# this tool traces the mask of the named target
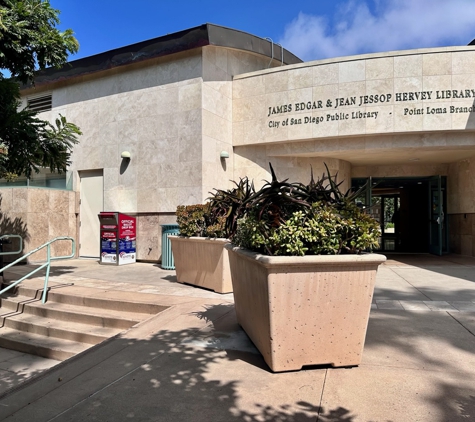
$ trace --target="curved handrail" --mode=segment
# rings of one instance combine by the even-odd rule
[[[283,66],[284,58],[284,50],[281,44],[277,43],[274,43],[272,39],[270,37],[266,37],[262,39],[269,41],[271,44],[271,58],[267,68],[270,68],[270,64],[271,66],[273,59],[274,61],[274,45],[276,45],[280,47],[281,49],[281,66]]]
[[[57,237],[49,241],[9,264],[0,270],[0,274],[5,270],[9,268],[28,257],[46,247],[47,249],[47,261],[39,267],[31,271],[26,275],[20,279],[11,284],[2,290],[0,290],[0,295],[17,285],[24,280],[42,269],[46,267],[45,281],[43,290],[42,299],[43,305],[46,301],[46,294],[48,285],[50,269],[51,265],[51,261],[56,260],[65,259],[69,259],[74,257],[76,252],[76,247],[75,240],[71,237],[66,236],[64,237]],[[51,244],[55,242],[61,240],[70,240],[72,243],[72,254],[65,256],[51,257]]]
[[[9,238],[16,238],[20,239],[19,246],[19,250],[17,251],[4,252],[0,252],[0,256],[7,255],[11,255],[21,253],[23,249],[23,238],[19,235],[10,234],[8,235],[4,235],[0,236],[0,242],[2,239]]]

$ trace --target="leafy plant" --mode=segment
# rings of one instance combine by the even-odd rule
[[[221,218],[225,218],[225,232],[224,237],[231,238],[234,236],[237,228],[237,221],[244,213],[246,205],[255,193],[254,184],[246,177],[241,179],[237,182],[233,181],[235,187],[228,190],[221,190],[215,189],[215,191],[210,198],[209,208],[210,220],[217,220]]]
[[[348,191],[343,194],[339,188],[341,184],[336,182],[336,176],[331,176],[327,166],[327,173],[315,181],[312,170],[310,183],[306,185],[299,183],[290,183],[286,180],[280,182],[270,164],[272,180],[265,183],[262,188],[245,199],[240,205],[240,215],[227,214],[227,221],[236,221],[237,230],[232,235],[233,243],[264,254],[273,255],[337,254],[346,253],[357,253],[377,247],[380,234],[380,228],[378,223],[359,209],[354,203],[355,198],[361,195],[362,189],[357,192]]]
[[[31,176],[32,172],[38,172],[41,167],[49,167],[52,172],[65,172],[70,163],[71,150],[81,134],[79,127],[67,121],[61,114],[54,125],[37,117],[38,113],[22,107],[19,82],[28,86],[34,85],[37,69],[42,70],[51,67],[62,67],[67,61],[69,53],[77,53],[79,45],[70,29],[62,31],[55,27],[59,24],[59,11],[51,7],[48,0],[0,0],[0,176],[11,180],[20,175]]]
[[[360,211],[358,207],[352,205],[340,212],[329,205],[322,202],[315,202],[310,210],[302,210],[293,212],[289,218],[278,226],[268,225],[264,219],[259,220],[256,215],[251,214],[238,221],[238,228],[233,243],[260,253],[271,255],[294,255],[298,256],[324,254],[358,253],[378,246],[379,224],[369,216]]]
[[[180,233],[183,236],[216,237],[224,237],[225,217],[211,217],[209,204],[195,204],[197,205],[178,206],[176,212]]]

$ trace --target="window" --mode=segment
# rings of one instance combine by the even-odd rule
[[[23,175],[19,176],[12,181],[8,181],[4,179],[0,179],[0,188],[5,187],[37,187],[53,189],[72,190],[72,185],[73,181],[72,172],[69,171],[61,174],[55,173],[51,173],[49,169],[41,168],[39,173],[33,172],[29,179]]]
[[[46,94],[48,95],[44,95],[30,98],[27,99],[27,106],[31,111],[40,112],[48,111],[52,109],[52,94]]]

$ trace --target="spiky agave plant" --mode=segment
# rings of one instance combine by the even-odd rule
[[[210,219],[217,220],[224,217],[226,219],[225,226],[225,233],[226,237],[231,239],[235,234],[237,227],[237,220],[243,216],[246,205],[251,197],[255,194],[255,190],[253,182],[250,182],[248,178],[244,177],[237,182],[233,181],[235,187],[228,190],[215,189],[215,192],[210,192],[211,196],[206,200],[209,200],[209,209]]]
[[[328,251],[325,253],[358,253],[365,249],[374,247],[376,243],[378,225],[359,216],[361,212],[354,204],[354,200],[363,192],[366,186],[354,193],[351,189],[343,194],[340,189],[341,182],[337,184],[337,175],[332,176],[325,163],[326,173],[319,179],[315,180],[311,168],[311,176],[309,184],[291,183],[287,179],[279,181],[271,164],[269,162],[272,177],[271,181],[265,183],[261,189],[253,194],[241,204],[240,215],[232,217],[234,221],[239,221],[241,229],[233,232],[237,244],[271,255],[278,254],[301,254]],[[329,229],[332,225],[337,229],[332,240]],[[323,221],[320,214],[325,211],[329,217]],[[368,237],[364,231],[371,232]],[[327,224],[329,218],[332,224]]]

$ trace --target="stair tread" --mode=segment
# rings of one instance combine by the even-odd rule
[[[44,336],[28,332],[20,331],[6,327],[3,327],[0,331],[0,339],[8,339],[8,340],[26,344],[33,346],[46,348],[54,350],[61,350],[72,354],[76,354],[88,349],[92,345],[79,342],[57,338]]]
[[[131,291],[124,291],[102,288],[98,287],[94,288],[80,286],[50,283],[48,295],[52,296],[56,295],[70,297],[80,297],[86,299],[91,299],[100,300],[106,302],[118,302],[116,303],[143,305],[143,309],[137,312],[144,313],[155,314],[157,311],[148,312],[146,307],[164,308],[157,301],[160,299],[154,294]],[[43,281],[36,279],[22,281],[17,287],[20,295],[32,297],[41,293],[43,289]]]
[[[72,283],[50,283],[46,304],[42,304],[41,300],[44,280],[26,280],[9,292],[0,296],[0,347],[7,348],[59,360],[65,360],[143,321],[169,307],[159,304],[160,298],[156,295],[94,287],[76,286]]]
[[[119,333],[124,330],[117,328],[105,327],[83,323],[59,320],[57,319],[41,317],[34,315],[22,313],[14,314],[7,317],[5,324],[8,328],[8,322],[11,321],[28,324],[34,327],[41,327],[78,333],[93,335],[104,338],[104,339],[109,338]],[[31,330],[27,331],[31,333]]]
[[[20,295],[14,296],[2,297],[1,305],[0,309],[1,313],[0,317],[10,313],[12,311],[6,307],[7,303],[35,307],[46,307],[53,310],[75,313],[90,316],[105,318],[111,318],[130,321],[136,323],[148,318],[151,314],[144,314],[136,312],[130,312],[92,307],[67,304],[59,302],[49,301],[42,305],[41,299],[33,299],[29,297]]]

